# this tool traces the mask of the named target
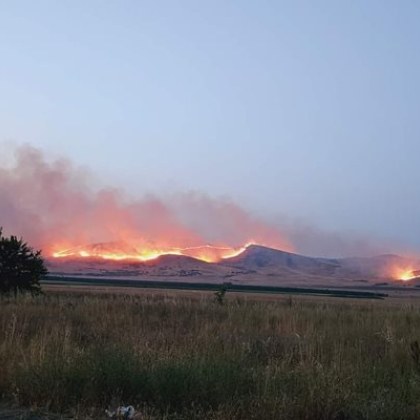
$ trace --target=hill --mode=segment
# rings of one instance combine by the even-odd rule
[[[68,257],[48,260],[48,266],[51,272],[55,274],[89,276],[99,276],[111,278],[156,279],[176,280],[181,278],[185,281],[227,281],[239,284],[330,286],[358,286],[362,283],[374,284],[380,282],[391,281],[398,269],[402,271],[408,267],[412,270],[420,269],[420,263],[397,255],[384,255],[373,257],[365,257],[334,259],[311,257],[257,245],[250,245],[245,251],[235,257],[223,259],[216,263],[209,263],[186,255],[164,255],[148,261],[141,261],[132,259],[124,260],[110,260],[97,257],[91,257],[87,258],[75,255]],[[97,244],[90,248],[98,252],[112,248],[104,244]],[[127,247],[121,249],[127,252]]]

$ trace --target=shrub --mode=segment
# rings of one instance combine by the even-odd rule
[[[12,293],[16,296],[18,292],[23,292],[27,291],[33,294],[37,294],[41,291],[39,282],[41,277],[47,273],[40,251],[35,251],[24,242],[23,239],[19,239],[15,236],[5,237],[2,234],[2,230],[0,227],[0,293],[7,294]]]

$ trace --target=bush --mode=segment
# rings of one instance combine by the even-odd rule
[[[7,294],[12,293],[16,296],[18,292],[29,292],[33,294],[38,294],[41,290],[39,282],[42,276],[48,273],[41,255],[41,251],[35,251],[25,243],[22,239],[18,239],[16,236],[4,237],[0,227],[0,293]]]

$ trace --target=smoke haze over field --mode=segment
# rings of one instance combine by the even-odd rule
[[[78,170],[68,161],[63,159],[49,162],[39,150],[24,145],[16,150],[15,163],[7,168],[0,168],[0,225],[4,226],[5,232],[20,235],[37,246],[42,247],[49,253],[55,250],[65,248],[100,242],[124,242],[142,245],[172,247],[192,247],[210,244],[240,247],[250,240],[271,246],[291,250],[291,246],[279,230],[256,219],[237,205],[227,200],[213,199],[203,194],[176,194],[170,199],[166,200],[149,195],[136,199],[130,199],[123,189],[111,188],[93,189],[86,171]]]
[[[193,192],[188,193],[174,192],[167,197],[160,197],[147,194],[139,198],[133,198],[136,192],[114,187],[94,188],[94,178],[87,170],[79,168],[67,159],[51,160],[39,150],[30,146],[19,146],[14,151],[14,157],[0,166],[0,222],[6,234],[15,234],[23,237],[32,244],[43,249],[49,255],[54,251],[101,242],[123,242],[140,246],[157,247],[194,247],[210,244],[219,246],[240,247],[250,241],[281,249],[319,256],[341,256],[372,255],[389,249],[375,245],[365,240],[346,238],[342,235],[325,233],[318,229],[304,225],[288,223],[282,220],[269,224],[257,218],[230,200],[213,198],[203,193]]]

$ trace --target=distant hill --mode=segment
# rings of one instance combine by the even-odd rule
[[[391,281],[391,274],[396,267],[409,267],[413,270],[420,269],[420,263],[395,255],[384,255],[373,257],[365,257],[334,259],[310,257],[257,245],[251,245],[243,252],[237,256],[231,258],[223,259],[217,263],[208,263],[189,256],[181,255],[163,255],[155,259],[143,262],[132,260],[113,261],[100,258],[87,258],[75,256],[48,260],[49,269],[53,273],[86,276],[99,276],[117,278],[160,279],[175,280],[181,278],[188,281],[225,281],[242,284],[332,286],[367,283],[374,284],[381,281]],[[90,249],[93,253],[116,249],[115,244],[94,244]],[[130,253],[136,250],[121,246],[121,253]]]
[[[250,245],[244,252],[237,256],[226,260],[221,263],[231,266],[244,267],[248,269],[261,270],[285,268],[292,270],[303,271],[309,273],[334,273],[340,265],[338,260],[331,259],[317,258],[310,257],[256,245]]]

